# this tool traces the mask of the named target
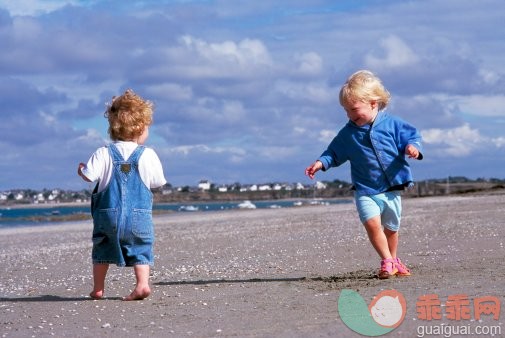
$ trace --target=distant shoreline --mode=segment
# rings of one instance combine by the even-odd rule
[[[216,200],[212,199],[206,200],[191,200],[169,201],[154,201],[154,206],[173,205],[191,205],[196,206],[208,204],[231,203],[239,203],[245,200],[249,200],[253,202],[269,202],[273,203],[278,202],[324,200],[346,200],[353,199],[353,196],[338,196],[336,197],[317,197],[311,198],[309,197],[272,199],[260,199],[248,198],[233,200]],[[85,202],[57,202],[34,204],[19,203],[7,204],[0,204],[0,214],[2,210],[31,209],[47,209],[71,207],[85,207],[90,206],[90,200]],[[505,194],[505,189],[501,189],[492,189],[476,191],[448,194],[443,194],[431,196],[416,196],[411,193],[407,192],[402,196],[405,198],[417,198],[436,197],[466,196],[473,195],[483,196],[500,195]]]
[[[91,202],[87,201],[88,202],[61,202],[34,204],[0,204],[0,210],[11,209],[26,209],[33,208],[48,209],[60,207],[78,207],[89,206]],[[215,200],[203,200],[193,201],[183,200],[179,202],[154,202],[153,205],[176,205],[180,204],[187,205],[195,205],[216,204],[228,202],[231,203],[239,203],[247,199],[240,199],[235,201]],[[348,200],[353,198],[348,196],[346,197],[334,197],[328,198],[324,197],[308,198],[296,198],[274,199],[257,199],[259,200],[249,199],[253,202],[280,202],[322,200]]]
[[[49,222],[60,223],[78,221],[86,221],[91,220],[91,215],[89,203],[83,202],[65,202],[61,203],[29,204],[16,205],[0,208],[0,227],[6,226],[15,227],[23,226],[32,224],[51,223]],[[260,209],[301,207],[322,204],[326,205],[331,204],[350,203],[353,201],[349,198],[327,198],[293,199],[288,199],[264,200],[252,201],[248,206],[240,206],[243,201],[196,201],[192,202],[184,201],[177,203],[166,202],[162,203],[154,203],[153,212],[153,216],[167,215],[180,212],[185,213],[189,212],[193,213],[223,211],[228,211],[234,209]]]
[[[85,206],[90,205],[90,202],[56,202],[54,203],[50,203],[34,204],[36,203],[28,204],[4,204],[0,205],[0,210],[7,209],[24,209],[35,208],[48,209],[56,207],[74,207]]]

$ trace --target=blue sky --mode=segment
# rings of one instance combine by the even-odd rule
[[[452,176],[466,176],[472,178],[504,178],[505,154],[505,32],[502,21],[505,16],[505,2],[500,0],[352,1],[311,0],[255,1],[228,0],[132,1],[76,1],[0,0],[0,105],[1,113],[0,134],[0,190],[19,188],[50,188],[79,189],[88,187],[76,174],[77,163],[88,159],[94,150],[108,142],[107,122],[103,115],[106,102],[129,87],[155,103],[154,121],[147,144],[155,149],[163,163],[166,178],[172,185],[195,185],[203,178],[219,184],[231,183],[310,182],[303,174],[305,167],[315,160],[347,120],[338,102],[339,86],[357,69],[370,69],[379,75],[394,97],[387,111],[411,122],[422,131],[425,160],[412,162],[414,177],[419,180]],[[350,179],[348,165],[317,175],[319,180]]]

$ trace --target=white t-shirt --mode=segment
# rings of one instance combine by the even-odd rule
[[[108,148],[104,146],[97,149],[90,158],[81,172],[92,182],[99,180],[98,192],[102,191],[106,188],[110,181],[113,169],[113,161],[109,153]],[[167,183],[164,176],[161,163],[157,155],[153,149],[146,147],[139,160],[139,170],[140,176],[145,185],[150,189],[161,187]],[[129,141],[118,141],[113,143],[125,160],[128,159],[139,144]]]

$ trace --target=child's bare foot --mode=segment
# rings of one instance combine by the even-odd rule
[[[137,288],[128,296],[123,298],[124,302],[125,301],[142,300],[146,298],[150,295],[151,291],[149,287],[144,287],[146,288],[138,289]]]
[[[93,290],[89,295],[91,298],[96,300],[99,299],[103,298],[104,292],[104,290],[99,290],[97,291]]]

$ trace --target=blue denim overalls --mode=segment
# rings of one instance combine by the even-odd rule
[[[125,161],[114,144],[109,144],[108,149],[113,161],[113,170],[111,176],[111,180],[106,188],[102,192],[92,194],[91,211],[94,225],[92,241],[93,239],[92,259],[94,264],[102,264],[109,263],[121,266],[131,266],[139,264],[153,265],[153,250],[154,234],[152,216],[152,193],[141,179],[138,169],[138,161],[145,148],[139,145],[127,160]]]

